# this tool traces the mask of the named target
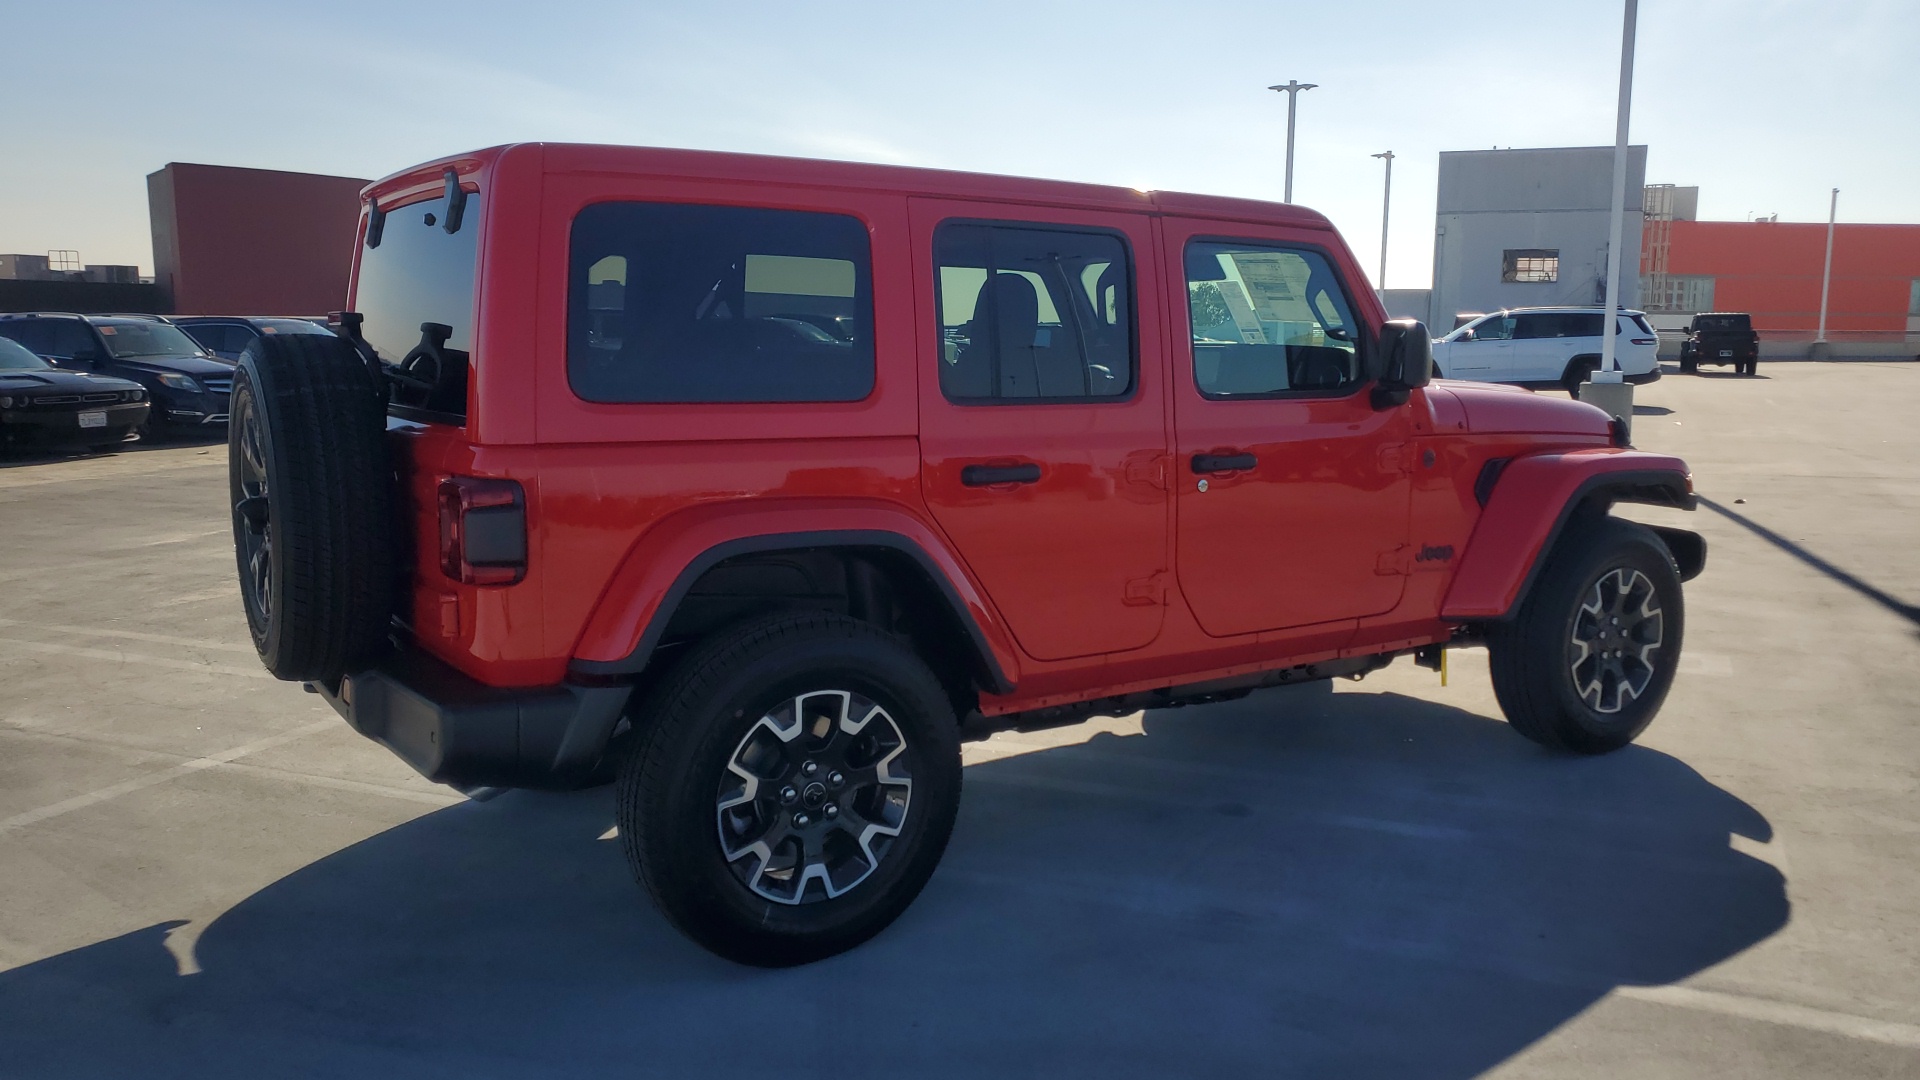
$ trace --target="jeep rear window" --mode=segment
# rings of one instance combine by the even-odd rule
[[[446,201],[444,196],[388,210],[378,245],[362,248],[353,308],[363,316],[362,335],[386,363],[399,364],[422,340],[422,323],[441,323],[453,329],[442,349],[458,353],[457,360],[467,361],[471,346],[476,274],[478,225],[482,209],[481,194],[468,192],[459,230],[450,234],[444,228]]]
[[[568,316],[568,375],[573,391],[585,400],[608,403],[749,403],[858,401],[871,394],[875,381],[869,241],[866,227],[854,217],[833,213],[660,203],[614,202],[592,205],[575,217],[571,237]]]
[[[1717,316],[1698,316],[1695,321],[1695,329],[1703,331],[1743,331],[1750,328],[1749,318],[1744,315],[1719,315]]]

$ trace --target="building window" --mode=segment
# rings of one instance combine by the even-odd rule
[[[1715,277],[1710,276],[1688,275],[1642,275],[1643,306],[1650,311],[1685,313],[1696,313],[1714,310]]]
[[[1550,283],[1558,280],[1559,254],[1558,249],[1507,249],[1503,255],[1502,281],[1510,283]]]

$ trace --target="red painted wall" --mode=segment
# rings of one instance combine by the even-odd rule
[[[1715,277],[1714,306],[1717,310],[1749,312],[1760,330],[1816,330],[1818,323],[1827,226],[1823,223],[1673,221],[1668,272],[1677,275],[1703,275]],[[1838,224],[1836,228],[1827,328],[1838,331],[1902,332],[1906,329],[1911,282],[1920,276],[1920,224]]]
[[[169,296],[173,313],[185,314],[266,315],[316,315],[344,306],[359,211],[359,192],[368,182],[357,178],[192,164],[172,163],[147,177],[158,286]]]

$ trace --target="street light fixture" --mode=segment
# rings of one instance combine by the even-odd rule
[[[1383,216],[1380,263],[1380,269],[1376,287],[1384,291],[1388,246],[1388,228],[1390,217],[1391,170],[1395,154],[1391,150],[1371,155],[1373,158],[1385,160],[1385,188],[1383,196]]]
[[[1293,168],[1297,96],[1300,91],[1314,89],[1318,84],[1302,83],[1291,79],[1288,84],[1269,86],[1270,90],[1286,92],[1289,96],[1284,191],[1283,200],[1292,204]]]

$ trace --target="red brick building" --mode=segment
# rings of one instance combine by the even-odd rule
[[[341,308],[345,300],[359,210],[359,192],[368,182],[357,178],[193,164],[172,163],[147,177],[157,285],[176,314],[314,315]]]
[[[1827,229],[1825,223],[1676,221],[1649,224],[1648,262],[1659,254],[1651,238],[1655,229],[1666,227],[1665,288],[1649,291],[1645,298],[1648,309],[1681,312],[1709,310],[1751,312],[1755,327],[1763,332],[1805,332],[1808,337],[1818,327]],[[1827,324],[1830,336],[1893,340],[1920,333],[1920,224],[1840,224],[1835,229]]]

